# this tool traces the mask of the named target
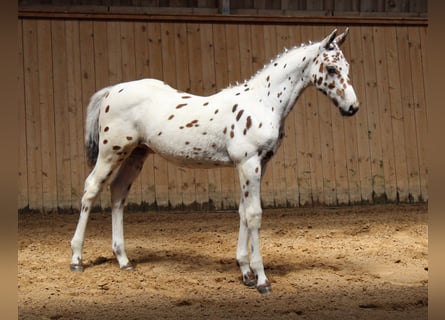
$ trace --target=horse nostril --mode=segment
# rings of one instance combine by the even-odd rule
[[[353,104],[352,106],[351,104],[348,111],[351,115],[354,115],[358,110],[358,108],[354,108]]]

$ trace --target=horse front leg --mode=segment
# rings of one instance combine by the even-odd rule
[[[251,285],[255,283],[258,290],[261,294],[266,295],[272,292],[271,285],[266,276],[264,270],[263,261],[260,248],[260,233],[262,216],[262,212],[260,195],[261,173],[262,172],[260,159],[256,158],[251,158],[238,166],[241,188],[240,215],[240,232],[238,241],[237,256],[237,260],[240,266],[243,277],[243,282],[247,285]],[[248,246],[250,240],[250,261],[248,264]],[[255,278],[252,277],[250,270],[252,270]]]

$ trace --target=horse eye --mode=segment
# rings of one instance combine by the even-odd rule
[[[335,67],[329,66],[328,68],[327,66],[327,71],[329,75],[333,75],[337,73],[337,69]]]

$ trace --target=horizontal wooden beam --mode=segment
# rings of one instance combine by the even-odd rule
[[[205,14],[190,12],[186,11],[182,14],[164,13],[151,13],[138,11],[121,13],[122,12],[104,12],[96,11],[89,12],[77,11],[62,12],[64,11],[20,10],[18,13],[18,18],[25,19],[34,19],[99,20],[164,21],[200,22],[204,23],[208,22],[219,23],[255,23],[278,24],[300,24],[351,25],[403,25],[424,26],[428,26],[428,19],[424,17],[400,17],[396,18],[392,17],[370,16],[312,16],[307,15],[295,16],[271,16],[249,15]]]

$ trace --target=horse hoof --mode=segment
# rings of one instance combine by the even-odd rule
[[[269,281],[266,281],[265,284],[257,286],[257,290],[264,296],[266,296],[272,293],[272,289],[271,285]]]
[[[244,285],[248,286],[249,287],[254,287],[256,285],[257,281],[256,277],[250,272],[247,272],[249,273],[243,275],[242,278]]]
[[[122,270],[127,271],[134,271],[134,267],[133,266],[129,261],[127,264],[119,268]]]
[[[73,272],[83,272],[84,270],[83,266],[81,265],[83,264],[70,264],[70,270]]]

